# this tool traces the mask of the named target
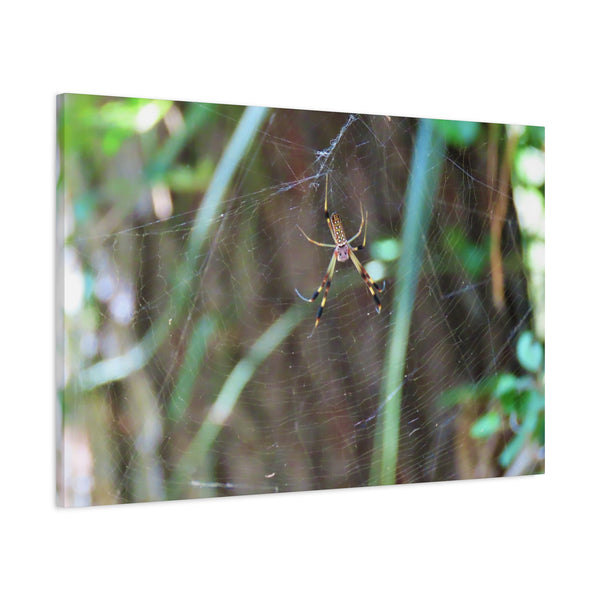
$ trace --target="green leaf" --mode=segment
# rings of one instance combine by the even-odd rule
[[[393,261],[400,257],[401,247],[400,240],[393,238],[386,238],[384,239],[373,241],[371,245],[371,256],[375,259],[383,261]]]
[[[478,277],[487,265],[488,261],[489,253],[486,248],[470,245],[464,252],[461,257],[465,270],[474,278]]]
[[[545,144],[545,128],[540,126],[526,126],[525,137],[528,141],[530,143],[538,147],[543,147]]]
[[[526,413],[522,424],[517,433],[504,449],[499,458],[499,463],[502,467],[506,468],[510,466],[527,440],[533,436],[538,428],[539,419],[545,403],[544,396],[534,390],[530,390],[526,395],[525,399]]]
[[[538,372],[542,366],[544,355],[542,345],[535,339],[534,334],[530,331],[524,331],[519,338],[516,349],[517,357],[521,365],[530,372]]]
[[[515,411],[521,419],[524,414],[526,393],[535,388],[537,382],[530,376],[517,377],[512,374],[506,373],[498,376],[497,383],[492,396],[500,401],[504,412],[508,414]]]
[[[476,421],[473,424],[470,429],[470,433],[471,437],[476,439],[487,438],[489,437],[499,429],[501,425],[501,417],[496,411],[490,411],[482,416]]]
[[[446,228],[444,232],[444,243],[447,249],[452,253],[451,255],[457,258],[461,266],[471,277],[475,278],[479,276],[488,263],[489,257],[489,248],[484,238],[482,245],[475,245],[467,238],[464,231],[460,227],[454,226]]]
[[[518,378],[514,374],[508,373],[504,373],[506,374],[501,374],[498,378],[496,386],[494,390],[494,397],[500,398],[504,395],[514,391],[518,388]]]
[[[206,191],[215,168],[215,164],[210,157],[206,157],[197,165],[193,168],[187,166],[177,166],[172,168],[164,173],[164,181],[173,191],[180,192],[185,192]]]
[[[465,384],[467,385],[458,386],[445,391],[440,395],[440,403],[446,407],[451,407],[468,402],[469,401],[478,397],[479,393],[479,389],[477,384]]]
[[[534,437],[541,446],[545,446],[545,414],[542,412],[539,416],[534,433]]]
[[[462,147],[470,146],[478,136],[480,128],[480,123],[476,122],[464,121],[440,120],[434,120],[438,129],[444,137],[447,144]]]
[[[487,401],[490,397],[494,395],[494,391],[498,384],[499,376],[494,375],[475,383],[470,383],[458,386],[445,391],[440,396],[440,402],[443,406],[450,407],[465,403],[472,401]]]
[[[521,406],[522,406],[521,395],[518,391],[513,389],[504,393],[499,399],[504,413],[509,414],[515,412],[519,413]]]

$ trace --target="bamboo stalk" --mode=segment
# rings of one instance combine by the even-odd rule
[[[395,279],[398,291],[393,300],[391,325],[385,360],[384,382],[381,393],[382,414],[377,424],[369,481],[370,485],[392,484],[396,482],[402,395],[407,349],[411,320],[425,245],[443,160],[444,143],[432,120],[423,119],[419,122],[406,195],[406,210],[402,233],[402,254],[398,262]]]

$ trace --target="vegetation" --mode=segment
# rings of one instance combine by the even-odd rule
[[[58,450],[60,500],[69,505],[94,504],[535,473],[544,471],[544,130],[539,128],[197,104],[164,101],[68,95],[58,99],[59,231],[64,246],[58,273],[64,284],[64,335],[59,338],[59,359],[65,368],[58,392],[63,431]],[[359,228],[361,204],[368,213],[367,246],[359,255],[372,277],[387,282],[378,316],[356,270],[340,263],[318,331],[309,338],[318,304],[303,304],[293,289],[312,291],[321,281],[330,254],[305,242],[298,225],[319,241],[330,243],[322,207],[326,172],[330,183],[330,210],[338,211],[350,236]]]

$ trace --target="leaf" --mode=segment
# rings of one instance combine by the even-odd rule
[[[531,144],[537,147],[542,148],[545,144],[545,128],[540,126],[526,126],[525,131],[525,139]]]
[[[483,240],[481,245],[473,244],[467,237],[465,233],[461,228],[454,226],[450,226],[445,229],[443,238],[445,246],[459,261],[461,266],[471,277],[475,278],[479,277],[489,260],[489,251],[488,244]]]
[[[531,146],[526,146],[518,151],[515,158],[515,171],[518,178],[523,184],[536,187],[543,185],[545,181],[545,160],[544,153],[540,150]]]
[[[486,401],[493,395],[499,380],[499,376],[494,375],[475,383],[471,383],[460,385],[445,391],[440,396],[439,402],[444,406],[450,407],[475,400],[476,401]]]
[[[544,196],[539,189],[520,185],[515,185],[513,191],[513,200],[517,213],[520,228],[527,237],[541,240],[545,240],[545,201]]]
[[[495,411],[490,411],[482,416],[476,421],[473,424],[470,429],[470,436],[475,439],[488,438],[500,428],[502,420],[500,415]]]
[[[438,129],[444,137],[447,144],[462,147],[466,147],[472,144],[478,136],[480,128],[480,123],[476,122],[464,121],[440,120],[434,120]]]
[[[517,433],[504,449],[499,458],[499,463],[502,467],[506,468],[510,466],[527,440],[533,436],[538,428],[538,423],[540,418],[540,414],[544,407],[544,396],[535,390],[531,390],[527,393],[525,402],[526,406],[526,413],[522,424]]]
[[[386,261],[391,261],[395,260],[400,256],[401,250],[401,241],[394,238],[386,238],[373,241],[371,245],[371,256],[375,259]]]
[[[536,384],[535,379],[528,375],[521,377],[517,377],[509,372],[498,376],[497,383],[492,395],[495,398],[500,401],[504,412],[508,414],[516,412],[521,419],[524,415],[526,394],[531,390],[535,389]]]
[[[501,374],[498,378],[496,386],[494,390],[494,397],[500,398],[504,395],[508,393],[512,392],[518,389],[518,378],[514,374],[508,373],[504,373],[506,374]]]
[[[479,386],[476,384],[465,384],[467,385],[458,386],[450,389],[442,393],[440,397],[440,403],[446,407],[452,407],[460,404],[465,403],[478,397],[480,394]]]
[[[543,361],[543,349],[541,344],[535,339],[534,334],[530,331],[524,331],[519,338],[516,349],[517,357],[521,365],[527,370],[531,372],[536,372],[541,369]]]

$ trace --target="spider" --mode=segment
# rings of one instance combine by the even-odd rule
[[[385,288],[385,282],[381,288],[373,280],[357,258],[354,253],[365,248],[368,214],[364,215],[361,203],[361,224],[357,233],[349,239],[346,238],[340,216],[334,212],[329,214],[327,206],[328,176],[326,174],[324,211],[329,230],[335,243],[333,244],[321,243],[312,239],[298,226],[301,232],[309,242],[321,247],[334,248],[333,254],[322,282],[311,298],[306,298],[295,288],[297,295],[306,302],[314,302],[321,292],[325,288],[324,294],[317,314],[313,332],[317,327],[322,315],[335,270],[336,261],[344,262],[350,259],[360,274],[374,300],[377,313],[380,313],[381,305],[377,292],[382,292]],[[354,247],[350,244],[362,233],[364,225],[364,234],[363,243]]]

